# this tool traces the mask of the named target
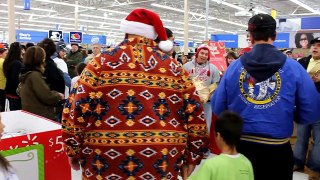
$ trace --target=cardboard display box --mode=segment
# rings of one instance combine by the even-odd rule
[[[41,179],[41,168],[44,168],[44,180],[71,180],[71,170],[68,163],[68,159],[63,149],[63,145],[61,133],[61,126],[60,124],[42,117],[23,111],[12,111],[10,112],[5,112],[1,113],[2,121],[5,126],[4,134],[0,143],[0,149],[6,154],[5,150],[10,150],[10,155],[14,155],[13,152],[20,153],[26,151],[12,151],[12,150],[35,145],[42,145],[43,149],[44,159],[38,159],[38,167],[30,166],[23,166],[23,171],[20,165],[15,165],[20,162],[11,163],[17,172],[20,179],[23,180],[27,177],[25,173],[39,174],[39,179]],[[37,154],[41,153],[38,147],[37,149]]]

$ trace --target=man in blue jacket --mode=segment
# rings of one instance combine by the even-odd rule
[[[293,131],[293,123],[294,115],[296,115],[298,123],[312,123],[320,116],[319,112],[320,106],[320,97],[310,77],[300,64],[294,60],[287,57],[272,45],[276,37],[276,22],[270,15],[264,14],[259,14],[252,17],[248,23],[248,29],[249,37],[253,45],[253,49],[249,52],[241,56],[239,60],[231,64],[228,68],[211,100],[214,115],[218,115],[225,110],[230,110],[240,114],[244,120],[243,133],[241,140],[238,146],[238,151],[247,157],[253,165],[255,180],[271,179],[292,180],[293,170],[293,154],[289,140]]]

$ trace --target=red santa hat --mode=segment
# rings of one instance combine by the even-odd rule
[[[211,53],[209,47],[206,45],[202,45],[198,47],[196,52],[195,57],[198,58],[198,55],[201,50],[207,50],[208,52],[208,60],[210,60],[210,55]]]
[[[164,29],[163,24],[160,19],[159,15],[149,10],[140,8],[141,9],[136,9],[131,12],[125,19],[121,21],[120,28],[123,32],[130,34],[138,35],[146,37],[155,40],[158,36],[160,40],[158,46],[162,51],[167,52],[171,51],[173,47],[173,42],[169,40],[168,39],[165,28]]]

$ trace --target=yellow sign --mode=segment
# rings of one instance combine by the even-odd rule
[[[272,11],[271,9],[271,15],[275,20],[277,17],[277,11],[273,9]]]

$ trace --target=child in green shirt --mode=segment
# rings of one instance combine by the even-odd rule
[[[216,139],[217,144],[221,150],[221,154],[210,159],[206,161],[199,171],[190,177],[190,180],[254,180],[253,169],[251,163],[245,156],[237,152],[236,145],[239,141],[242,133],[243,121],[240,116],[234,113],[229,111],[224,111],[219,117],[215,123]]]

